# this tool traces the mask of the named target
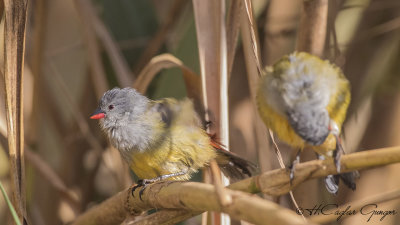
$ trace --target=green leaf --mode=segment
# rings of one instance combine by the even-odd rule
[[[14,220],[17,225],[21,225],[21,222],[20,222],[17,214],[6,193],[4,188],[1,182],[0,183],[0,188],[6,202],[10,210]]]

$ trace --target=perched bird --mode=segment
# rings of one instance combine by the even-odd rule
[[[319,154],[323,158],[329,157],[334,159],[338,172],[340,172],[340,157],[343,152],[341,145],[339,136],[341,132],[342,124],[346,116],[346,112],[350,101],[350,84],[339,68],[313,55],[303,52],[296,52],[282,58],[271,67],[267,67],[260,80],[256,99],[259,113],[267,127],[271,129],[280,139],[294,148],[298,149],[298,153],[293,165],[299,161],[299,154],[304,147],[309,147]],[[328,191],[332,193],[337,193],[338,189],[339,177],[343,180],[345,184],[354,190],[356,187],[353,177],[357,176],[357,172],[352,172],[334,176],[328,176],[325,181]],[[292,180],[294,168],[292,165],[291,174]]]
[[[200,168],[206,167],[212,159],[216,159],[222,170],[229,178],[241,179],[245,175],[250,176],[256,167],[249,162],[227,151],[210,136],[202,127],[201,121],[195,111],[192,102],[188,99],[179,101],[175,99],[169,98],[153,101],[142,95],[132,88],[115,88],[106,92],[101,99],[98,107],[90,119],[100,119],[100,126],[108,137],[112,145],[117,149],[133,171],[140,178],[139,185],[144,187],[148,184],[160,180],[187,180]]]

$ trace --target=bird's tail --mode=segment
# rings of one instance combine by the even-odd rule
[[[325,183],[327,190],[331,193],[336,195],[338,191],[339,185],[340,180],[342,180],[345,185],[349,188],[353,190],[353,191],[356,190],[356,185],[355,180],[360,176],[358,171],[352,171],[354,172],[350,172],[341,174],[334,175],[330,175],[325,178]]]
[[[212,139],[211,140],[211,144],[214,148],[216,150],[217,154],[216,160],[222,171],[226,176],[234,180],[240,180],[246,177],[246,176],[251,177],[258,169],[256,165],[246,160],[231,152],[226,150],[226,149],[223,145]]]

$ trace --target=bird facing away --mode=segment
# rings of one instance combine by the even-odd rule
[[[199,169],[207,166],[212,159],[216,159],[222,170],[229,178],[241,179],[246,175],[251,177],[251,172],[255,169],[254,165],[226,150],[211,138],[202,127],[201,121],[195,111],[192,103],[189,99],[179,100],[169,98],[153,101],[142,95],[132,88],[115,88],[106,92],[101,99],[97,109],[90,119],[100,119],[100,126],[108,137],[112,145],[117,149],[133,171],[143,181],[139,182],[144,185],[161,179],[176,180],[187,180]]]
[[[282,58],[271,67],[266,68],[260,80],[256,99],[260,116],[268,128],[270,128],[280,139],[294,148],[301,150],[308,146],[323,157],[334,157],[338,172],[340,172],[340,157],[343,151],[341,147],[339,137],[342,126],[350,100],[350,84],[339,68],[310,54],[302,52],[296,52]],[[326,184],[328,191],[335,194],[338,190],[338,176],[329,176],[326,180]],[[354,190],[355,186],[354,179],[355,173],[347,173],[340,176],[346,185]],[[293,178],[293,169],[291,172],[291,178]]]

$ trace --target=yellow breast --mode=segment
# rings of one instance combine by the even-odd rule
[[[194,172],[208,164],[210,160],[216,157],[215,151],[210,145],[208,136],[201,128],[180,126],[172,126],[170,134],[160,145],[153,149],[150,149],[143,152],[132,151],[132,160],[129,166],[140,179],[151,179],[163,175],[181,172],[188,172],[184,175],[170,178],[172,180],[188,180]]]
[[[260,85],[257,92],[256,100],[259,112],[259,114],[266,125],[269,128],[283,141],[295,148],[299,148],[301,149],[307,146],[312,147],[317,153],[323,154],[336,148],[336,139],[331,133],[320,146],[312,146],[307,144],[296,132],[289,123],[287,116],[277,112],[268,100],[267,96],[271,95],[266,88],[265,82],[269,81],[265,76],[272,76],[272,72],[267,72],[264,76],[260,78]],[[330,86],[332,92],[329,97],[329,104],[325,107],[329,115],[330,119],[336,123],[340,131],[343,122],[346,116],[346,112],[350,101],[350,84],[338,68],[332,66],[334,73],[329,74],[335,81],[335,87]],[[319,76],[324,76],[324,74],[320,74]],[[320,91],[325,91],[327,90],[321,89]]]

